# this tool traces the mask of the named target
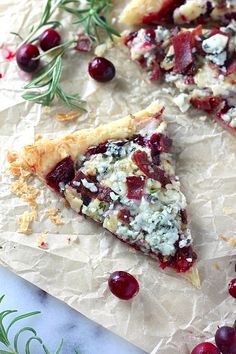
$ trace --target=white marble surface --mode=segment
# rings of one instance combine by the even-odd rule
[[[0,311],[11,309],[17,309],[20,314],[37,310],[41,311],[41,314],[21,321],[15,326],[10,335],[12,339],[16,329],[19,329],[25,326],[30,326],[34,328],[42,339],[49,350],[51,354],[55,354],[55,350],[61,339],[64,338],[64,344],[60,354],[74,354],[76,348],[82,354],[144,354],[144,352],[93,322],[89,320],[82,315],[38,288],[25,281],[8,270],[0,267],[0,295],[5,294],[5,298],[0,306]],[[24,346],[27,336],[23,334],[19,342],[19,354],[25,354]],[[31,354],[39,354],[44,353],[40,346],[36,343],[32,343]],[[0,350],[4,349],[0,342]]]

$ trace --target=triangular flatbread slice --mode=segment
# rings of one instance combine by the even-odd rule
[[[209,0],[138,0],[131,0],[121,14],[120,21],[130,25],[139,24],[190,24],[188,23],[197,24],[207,24],[207,25],[216,23],[225,24],[229,23],[229,21],[236,18],[236,5],[235,1]]]
[[[196,260],[196,254],[192,249],[192,240],[187,220],[186,207],[186,200],[180,189],[180,182],[176,176],[173,161],[170,153],[171,141],[166,134],[167,125],[162,116],[163,108],[159,103],[154,103],[145,110],[138,113],[96,128],[84,129],[55,140],[40,140],[33,145],[26,146],[19,154],[17,161],[13,162],[12,169],[16,168],[16,164],[28,169],[38,176],[51,188],[68,201],[72,209],[79,214],[85,215],[101,224],[118,238],[138,250],[158,260],[162,268],[169,267],[189,278],[195,285],[199,286],[198,271],[190,271]]]
[[[236,22],[232,21],[227,27],[216,27],[212,29],[203,28],[201,25],[191,29],[175,28],[172,30],[163,26],[159,26],[151,28],[143,28],[131,33],[124,33],[123,38],[124,43],[130,50],[131,59],[137,61],[149,74],[151,80],[166,83],[170,86],[177,88],[179,92],[174,101],[181,111],[185,112],[192,106],[197,109],[202,110],[213,115],[215,119],[223,124],[223,126],[235,132],[236,128],[236,57],[235,45],[236,37]]]

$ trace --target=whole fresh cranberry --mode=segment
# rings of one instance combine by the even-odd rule
[[[209,342],[204,342],[199,344],[192,350],[191,354],[220,354],[220,352],[218,348],[213,344]]]
[[[236,278],[235,278],[231,280],[228,286],[228,290],[230,295],[235,298],[236,298]]]
[[[61,41],[61,37],[59,33],[55,30],[52,28],[48,28],[50,29],[47,29],[40,35],[39,42],[40,47],[43,51],[47,51],[59,45]]]
[[[215,336],[215,341],[217,346],[222,353],[223,354],[236,354],[236,332],[235,328],[227,326],[224,326],[217,329]]]
[[[124,271],[116,271],[111,274],[109,278],[108,283],[109,288],[114,295],[123,300],[129,300],[135,296],[139,291],[139,285],[137,280],[130,274]]]
[[[40,60],[38,59],[35,60],[34,58],[38,57],[40,53],[38,49],[35,45],[31,44],[25,44],[23,45],[17,49],[16,54],[16,60],[18,65],[20,69],[26,72],[30,73],[34,71],[38,68]]]
[[[116,71],[114,66],[112,62],[111,62],[105,58],[101,57],[94,57],[90,62],[88,68],[89,75],[95,80],[99,82],[106,82],[110,81],[114,78]]]

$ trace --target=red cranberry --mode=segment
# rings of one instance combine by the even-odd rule
[[[215,341],[217,346],[222,353],[223,354],[236,354],[236,329],[228,326],[224,326],[217,329],[215,336]]]
[[[59,45],[61,41],[61,37],[59,33],[55,30],[52,28],[48,28],[50,29],[46,29],[40,36],[39,40],[39,44],[41,48],[43,51],[47,51],[50,49],[55,47]]]
[[[213,344],[209,342],[203,342],[198,345],[192,350],[191,354],[220,354],[220,352],[218,348]]]
[[[139,285],[137,280],[130,274],[124,271],[116,271],[111,274],[108,281],[109,288],[114,295],[123,300],[129,300],[133,298],[139,291]]]
[[[38,59],[34,60],[33,58],[34,58],[38,57],[40,53],[38,49],[35,45],[31,44],[24,44],[17,50],[16,55],[16,60],[18,65],[20,69],[26,72],[32,72],[36,70],[38,68],[40,60]]]
[[[228,290],[230,295],[235,298],[236,298],[236,278],[235,278],[231,280],[228,286]]]
[[[92,78],[97,81],[102,82],[106,82],[110,81],[114,78],[116,71],[114,65],[110,61],[105,58],[101,57],[96,57],[90,61],[88,68],[89,73]]]
[[[156,34],[154,29],[150,28],[151,29],[146,29],[145,34],[145,39],[150,42],[154,42],[156,38]]]

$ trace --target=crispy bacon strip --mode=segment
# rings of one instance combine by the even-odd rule
[[[174,71],[177,73],[184,73],[187,68],[193,63],[192,46],[192,36],[191,32],[187,31],[183,32],[181,32],[175,36],[173,37],[172,41],[174,49],[175,59]]]
[[[148,177],[156,180],[160,182],[162,186],[163,187],[164,187],[171,182],[169,177],[165,175],[165,172],[148,159],[148,154],[144,151],[138,150],[133,154],[132,158],[134,162],[144,174]]]

